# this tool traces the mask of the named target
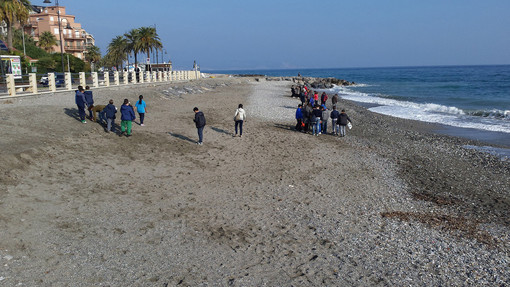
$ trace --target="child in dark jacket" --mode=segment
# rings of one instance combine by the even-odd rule
[[[131,136],[132,128],[132,121],[136,119],[133,107],[130,103],[128,99],[125,99],[123,104],[121,107],[121,136],[125,131],[127,137]]]
[[[346,135],[345,130],[346,132],[346,128],[345,128],[348,124],[353,122],[351,120],[345,112],[345,110],[342,110],[337,121],[340,129],[340,136],[343,137]]]
[[[107,125],[107,132],[113,131],[114,127],[117,110],[117,108],[113,105],[114,101],[111,99],[110,98],[109,104],[104,108],[102,112],[105,114]]]
[[[339,134],[339,130],[338,126],[337,121],[340,115],[340,114],[337,109],[336,105],[333,106],[333,110],[330,115],[330,116],[332,120],[332,128],[334,136]]]
[[[75,94],[75,102],[78,108],[79,116],[80,119],[82,123],[86,123],[85,118],[86,117],[85,108],[87,104],[85,96],[83,92],[84,92],[84,90],[82,86],[79,86],[78,89]]]
[[[318,136],[321,132],[321,128],[322,112],[319,105],[316,105],[312,111],[312,119],[311,121],[313,125],[312,128],[312,134],[316,136]]]
[[[92,121],[93,118],[93,114],[92,110],[94,102],[93,98],[93,94],[89,86],[86,86],[85,89],[84,93],[83,91],[86,100],[89,112],[89,117]]]

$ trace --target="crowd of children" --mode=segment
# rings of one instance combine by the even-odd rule
[[[311,131],[313,136],[317,136],[320,134],[327,134],[327,130],[328,122],[331,122],[332,131],[331,134],[342,137],[346,136],[346,127],[352,128],[352,122],[343,108],[340,112],[336,109],[339,97],[337,93],[331,97],[332,109],[331,113],[327,108],[327,102],[329,98],[327,94],[323,92],[320,97],[317,91],[313,91],[306,85],[295,85],[291,87],[292,97],[299,97],[301,104],[298,105],[295,116],[297,122],[296,126],[296,130],[302,132],[307,133]]]
[[[106,126],[106,132],[115,132],[115,122],[117,110],[112,99],[110,99],[108,105],[94,105],[93,94],[88,85],[84,90],[82,86],[79,86],[75,94],[75,101],[78,108],[79,116],[82,123],[86,123],[86,115],[85,108],[87,107],[89,114],[89,119]],[[132,133],[132,123],[136,118],[133,106],[131,104],[128,99],[124,99],[123,105],[121,107],[121,123],[119,136],[126,135],[128,138]],[[137,111],[140,119],[140,125],[144,127],[144,117],[147,110],[145,101],[143,99],[143,95],[140,95],[138,100],[135,105]],[[97,118],[97,113],[99,113],[99,118]]]

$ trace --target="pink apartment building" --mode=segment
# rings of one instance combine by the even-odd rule
[[[33,37],[37,41],[43,32],[48,31],[55,35],[58,44],[52,48],[52,51],[60,53],[60,40],[62,38],[64,54],[65,53],[71,54],[80,59],[84,59],[87,47],[95,44],[94,37],[83,29],[80,23],[75,22],[75,16],[66,14],[65,7],[61,6],[54,6],[42,7],[33,7],[40,11],[30,14],[28,23],[24,27],[25,32]],[[60,10],[61,32],[61,38],[59,36],[58,13]]]

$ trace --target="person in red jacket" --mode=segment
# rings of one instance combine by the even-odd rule
[[[324,91],[321,96],[321,105],[324,105],[325,107],[326,103],[326,102],[328,98],[327,94],[325,92]]]

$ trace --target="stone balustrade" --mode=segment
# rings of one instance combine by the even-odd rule
[[[189,70],[191,71],[157,71],[141,73],[129,72],[124,71],[120,74],[117,70],[113,72],[113,81],[110,81],[110,72],[105,72],[101,81],[97,72],[90,73],[90,77],[92,81],[91,87],[98,88],[131,85],[160,82],[161,83],[177,81],[186,81],[200,79],[200,71]],[[6,81],[7,91],[9,96],[16,96],[17,93],[30,94],[39,94],[47,92],[56,92],[57,88],[56,84],[55,73],[48,73],[48,90],[44,89],[38,89],[37,77],[35,73],[30,73],[28,78],[29,80],[29,85],[22,85],[16,84],[14,76],[11,74],[6,75]],[[60,85],[64,88],[59,88],[59,91],[67,91],[76,89],[77,85],[73,87],[73,83],[71,73],[64,73],[64,85]],[[85,72],[79,72],[79,85],[85,87],[87,84],[87,76]]]

